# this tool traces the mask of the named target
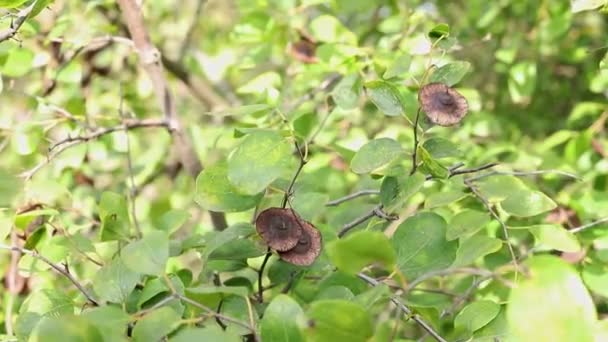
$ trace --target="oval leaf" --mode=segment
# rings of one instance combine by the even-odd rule
[[[285,172],[289,171],[291,165],[292,155],[291,157],[292,150],[291,146],[284,137],[273,131],[256,131],[247,135],[229,158],[228,163],[228,179],[233,185],[244,193],[250,195],[254,195],[259,193]]]
[[[222,212],[234,212],[243,211],[254,207],[261,199],[264,194],[248,195],[240,193],[235,186],[230,183],[227,176],[227,167],[226,163],[219,163],[203,170],[198,176],[196,180],[196,194],[195,199],[198,204],[205,209]]]
[[[389,163],[398,157],[402,152],[401,145],[395,140],[388,138],[379,138],[371,141],[362,146],[351,161],[351,168],[355,173],[362,174],[371,172]]]
[[[501,206],[504,211],[514,216],[525,217],[535,216],[553,209],[557,206],[554,201],[541,192],[537,191],[520,191],[516,192],[501,203]]]
[[[160,276],[164,273],[167,260],[169,256],[169,242],[166,233],[161,231],[154,230],[147,232],[142,239],[132,242],[125,246],[121,253],[121,260],[127,267],[133,271],[143,274]]]
[[[331,242],[327,245],[327,252],[334,265],[341,271],[354,274],[358,272],[364,267],[373,263],[380,262],[389,270],[395,261],[395,252],[389,240],[383,233],[375,231],[359,231],[343,239],[335,240]]]
[[[507,308],[507,318],[514,341],[589,342],[594,341],[593,331],[596,320],[596,314],[595,307],[590,296],[576,271],[568,264],[556,257],[550,256],[538,256],[530,259],[527,263],[529,277],[525,278],[511,291]],[[551,327],[551,329],[539,329],[539,327]]]
[[[397,116],[402,115],[404,111],[400,93],[396,86],[387,82],[378,80],[376,81],[372,81],[365,84],[369,98],[376,105],[380,111],[389,116]]]
[[[270,304],[266,309],[261,324],[261,336],[263,341],[276,341],[295,342],[304,341],[297,321],[299,317],[303,315],[303,311],[297,302],[288,296],[281,294],[274,298]]]
[[[399,268],[408,279],[414,279],[427,272],[447,268],[453,263],[456,256],[457,246],[457,241],[447,241],[445,237],[447,224],[443,218],[437,214],[426,212],[422,212],[406,219],[397,229],[392,239],[394,247],[397,253],[397,263]]]
[[[323,300],[312,303],[307,315],[309,319],[309,327],[307,330],[311,341],[338,341],[365,342],[373,335],[373,328],[371,318],[364,308],[352,302],[340,300]]]

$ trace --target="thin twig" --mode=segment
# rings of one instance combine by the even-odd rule
[[[512,258],[513,265],[515,268],[515,276],[517,279],[517,274],[519,269],[516,255],[513,247],[510,241],[509,237],[508,228],[506,224],[499,216],[487,199],[482,195],[470,179],[465,179],[464,183],[471,191],[483,204],[493,217],[498,221],[502,228],[503,234],[511,256]]]
[[[183,295],[178,294],[174,294],[174,296],[187,303],[202,310],[211,315],[219,318],[225,321],[233,323],[247,329],[255,335],[255,328],[237,319],[221,314],[210,308],[202,304]]]
[[[416,114],[415,121],[413,127],[414,141],[414,145],[412,155],[412,166],[411,170],[410,175],[412,175],[416,172],[417,168],[417,158],[418,138],[417,131],[418,133],[418,124],[420,115],[421,107],[419,107]]]
[[[492,276],[495,274],[488,270],[481,269],[469,267],[461,267],[459,268],[451,268],[440,270],[428,272],[409,283],[407,287],[403,290],[407,293],[415,289],[418,285],[427,280],[432,278],[437,277],[445,276],[457,273],[463,273],[473,275],[488,276]]]
[[[0,32],[0,42],[13,38],[27,19],[33,10],[38,0],[32,2],[29,6],[19,11],[15,19],[11,23],[10,27]]]
[[[492,176],[497,175],[502,175],[523,176],[528,176],[548,174],[555,174],[560,175],[578,180],[582,180],[579,176],[565,171],[559,170],[537,170],[533,171],[494,171],[487,173],[475,176],[469,178],[469,181],[475,181]]]
[[[191,41],[197,25],[200,21],[199,17],[201,16],[202,10],[207,0],[198,0],[196,6],[194,13],[193,18],[188,28],[185,36],[180,46],[179,51],[179,56],[178,60],[182,61],[187,51]]]
[[[297,179],[301,172],[304,166],[306,165],[307,161],[305,158],[304,154],[300,148],[296,140],[295,142],[295,146],[298,152],[298,154],[300,158],[298,167],[284,195],[284,197],[282,203],[282,208],[285,208],[287,204],[289,197],[292,196],[293,188]]]
[[[142,231],[137,217],[136,208],[136,186],[135,184],[133,166],[131,152],[131,147],[129,133],[128,129],[125,128],[124,132],[126,141],[127,167],[128,172],[130,181],[129,194],[129,198],[131,203],[132,215],[133,220],[136,234],[138,238],[142,238]],[[121,83],[120,88],[119,115],[123,121],[125,120],[123,108],[123,102],[122,85]]]
[[[378,204],[367,213],[357,218],[351,222],[344,225],[337,235],[340,239],[342,237],[351,230],[360,224],[375,216],[391,221],[399,218],[396,216],[387,215],[383,210],[383,204]]]
[[[498,165],[500,164],[496,162],[492,162],[478,167],[466,169],[450,171],[448,178],[450,178],[459,175],[471,173],[474,173],[488,169]]]
[[[0,243],[0,249],[15,251],[25,254],[27,254],[37,259],[42,261],[48,265],[56,271],[67,278],[85,297],[89,302],[96,306],[99,306],[99,304],[85,289],[66,269],[54,263],[42,255],[34,251],[23,248],[16,246],[8,246]]]
[[[570,232],[573,233],[577,233],[579,232],[587,229],[604,223],[608,223],[608,217],[603,217],[605,218],[602,218],[593,222],[570,229]]]
[[[85,142],[96,139],[108,134],[120,131],[124,131],[141,128],[154,127],[167,127],[169,123],[164,119],[123,119],[122,125],[97,129],[89,133],[73,137],[69,136],[53,144],[49,149],[49,153],[67,143],[80,142]]]
[[[433,337],[436,341],[441,342],[447,342],[444,338],[439,335],[435,330],[418,315],[413,313],[411,309],[403,303],[401,301],[399,297],[395,295],[391,295],[390,299],[407,317],[409,320],[410,318],[413,320],[422,328]],[[377,280],[362,273],[358,273],[358,277],[370,285],[375,287],[381,284]]]
[[[311,100],[318,94],[322,92],[328,92],[332,90],[342,78],[343,76],[337,73],[334,73],[329,75],[326,79],[321,82],[319,86],[309,91],[290,105],[286,106],[282,112],[288,113],[298,108],[307,101]]]
[[[331,201],[326,203],[326,206],[337,206],[347,201],[360,197],[370,195],[376,195],[380,194],[380,190],[374,190],[368,189],[370,190],[361,190],[345,196]]]
[[[150,127],[166,127],[167,125],[166,120],[150,119],[144,120],[128,120],[123,124],[118,126],[100,129],[97,130],[91,133],[75,137],[69,137],[62,140],[53,145],[50,149],[50,152],[44,160],[32,168],[21,173],[20,176],[26,180],[30,179],[41,169],[66,150],[73,146],[80,144],[78,143],[89,141],[114,132],[139,128]]]
[[[270,249],[269,247],[265,256],[262,264],[259,270],[258,271],[258,299],[259,303],[263,303],[264,299],[263,300],[263,295],[264,289],[262,285],[263,273],[267,263],[269,259],[272,254]]]

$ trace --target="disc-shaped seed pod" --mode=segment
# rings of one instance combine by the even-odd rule
[[[280,208],[269,208],[260,213],[256,220],[256,229],[258,233],[270,248],[279,251],[286,251],[292,249],[297,245],[302,233],[302,229],[300,224],[298,224],[298,218],[292,209]]]
[[[293,248],[284,252],[279,252],[280,258],[289,263],[300,266],[308,266],[312,264],[320,254],[322,241],[320,232],[310,223],[303,220],[299,219],[302,229],[302,234],[299,239],[297,245]]]
[[[468,112],[468,104],[466,99],[454,89],[442,83],[431,83],[422,87],[419,92],[419,101],[423,110],[430,121],[435,124],[442,126],[451,126],[460,122]]]

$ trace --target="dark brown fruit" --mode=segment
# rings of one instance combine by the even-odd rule
[[[279,251],[286,251],[295,247],[298,243],[299,239],[302,235],[302,230],[301,226],[298,222],[299,219],[292,209],[280,208],[269,208],[260,213],[256,220],[256,229],[258,233],[270,248]]]
[[[300,266],[308,266],[312,264],[320,254],[322,241],[320,232],[311,224],[301,219],[299,219],[302,229],[302,234],[299,239],[297,244],[294,248],[284,252],[279,252],[280,258],[289,263]]]
[[[419,92],[419,101],[423,110],[430,121],[435,124],[442,126],[451,126],[460,122],[468,112],[468,104],[466,100],[462,95],[452,88],[442,83],[430,83],[421,88]]]

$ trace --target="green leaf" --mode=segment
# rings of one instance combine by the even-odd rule
[[[403,151],[401,145],[395,140],[388,138],[381,138],[379,139],[375,139],[368,142],[359,149],[351,161],[351,169],[356,173],[360,174],[372,172],[394,160],[401,155]]]
[[[582,11],[591,10],[595,9],[607,4],[606,0],[570,0],[571,8],[572,13],[577,13]]]
[[[525,217],[535,216],[553,209],[557,206],[555,202],[543,193],[538,191],[520,191],[513,194],[501,203],[501,208],[506,212],[514,216]]]
[[[537,69],[536,64],[529,62],[521,62],[512,66],[509,74],[508,87],[511,98],[515,103],[524,104],[524,105],[529,103],[536,87],[537,73]]]
[[[263,193],[252,195],[246,195],[239,192],[236,187],[229,182],[227,174],[228,171],[226,163],[222,162],[206,168],[199,174],[196,180],[196,190],[195,201],[202,207],[209,210],[224,212],[234,212],[243,211],[255,207],[257,203],[262,199]]]
[[[93,279],[93,289],[101,301],[104,301],[116,303],[124,303],[129,295],[133,290],[141,278],[140,274],[127,268],[123,263],[120,258],[115,258],[97,271]]]
[[[85,318],[73,315],[66,315],[68,316],[58,317],[49,316],[43,318],[35,328],[29,341],[36,342],[89,342],[99,342],[103,341],[103,336],[99,329]]]
[[[27,340],[34,329],[44,317],[59,317],[73,314],[74,310],[74,302],[66,294],[48,289],[44,289],[33,292],[27,297],[19,309],[19,314],[15,326],[16,335],[22,340]]]
[[[230,342],[239,342],[243,339],[237,334],[233,332],[228,330],[224,330],[220,327],[215,325],[209,325],[203,328],[187,328],[178,332],[175,336],[169,339],[170,342],[182,342],[205,341]]]
[[[311,33],[316,40],[331,43],[344,43],[350,45],[356,45],[357,39],[356,35],[350,31],[335,17],[330,15],[322,14],[312,20],[309,25],[310,27]]]
[[[434,137],[425,141],[422,145],[427,152],[431,155],[432,158],[437,159],[452,157],[458,157],[462,155],[462,153],[459,149],[457,145],[446,139],[438,137]]]
[[[435,83],[435,82],[447,84],[448,86],[452,86],[460,82],[469,70],[472,65],[468,62],[457,61],[455,62],[449,63],[437,69],[433,72],[429,78],[429,83]]]
[[[203,259],[205,259],[224,246],[233,242],[245,239],[252,235],[256,233],[254,228],[251,224],[247,223],[239,223],[229,227],[221,232],[214,232],[209,239],[205,245],[205,249],[201,251]],[[218,252],[219,255],[226,254],[224,253]]]
[[[443,269],[448,267],[454,262],[458,245],[456,241],[447,241],[445,237],[446,236],[447,224],[443,218],[436,214],[428,212],[422,212],[408,218],[398,227],[392,239],[393,245],[397,253],[397,262],[398,266],[408,280],[414,279],[427,272]]]
[[[174,232],[178,229],[185,223],[186,223],[191,216],[189,212],[185,210],[179,209],[173,209],[166,212],[159,218],[157,226],[155,228],[170,234]]]
[[[363,306],[368,310],[376,303],[381,300],[390,298],[391,293],[389,287],[385,284],[380,284],[373,287],[358,295],[354,298],[354,302],[355,302]]]
[[[461,191],[457,190],[453,190],[451,191],[439,192],[431,194],[427,197],[424,205],[425,209],[430,209],[439,207],[451,204],[457,202],[469,195]]]
[[[441,179],[446,179],[449,175],[448,169],[432,157],[428,151],[422,146],[418,146],[418,154],[423,163],[423,168],[427,170],[433,177]]]
[[[228,178],[233,185],[244,193],[250,195],[255,195],[262,191],[275,180],[290,169],[292,158],[292,148],[285,138],[273,131],[256,131],[247,135],[229,158],[228,163]]]
[[[164,273],[167,260],[169,256],[169,242],[166,233],[161,231],[152,230],[146,233],[142,239],[130,243],[122,249],[121,258],[126,267],[134,271],[143,274],[160,276]]]
[[[101,241],[122,240],[128,239],[129,235],[129,217],[127,204],[125,196],[112,192],[103,192],[101,196],[98,208],[99,217],[101,218]]]
[[[345,110],[351,110],[357,108],[359,101],[361,90],[361,77],[357,74],[351,74],[344,77],[335,87],[332,92],[332,96],[336,103],[339,107]]]
[[[333,264],[340,270],[346,273],[356,274],[364,267],[373,263],[380,263],[390,270],[395,262],[395,252],[388,238],[382,232],[370,231],[359,231],[350,235],[345,238],[332,241],[327,245],[327,252]]]
[[[146,306],[147,302],[161,294],[170,294],[171,289],[167,285],[167,281],[163,278],[155,278],[146,282],[146,283],[138,298],[137,307],[141,308]],[[173,288],[178,294],[183,295],[184,293],[184,285],[179,277],[173,275],[169,276]]]
[[[534,235],[538,247],[542,248],[559,250],[565,252],[575,252],[580,251],[581,247],[579,242],[574,234],[568,231],[561,226],[556,224],[543,224],[529,227],[530,232]]]
[[[397,177],[385,177],[382,183],[380,196],[382,204],[384,205],[386,211],[390,213],[400,210],[407,200],[421,189],[426,179],[424,175],[420,173],[416,173],[410,176],[404,174]]]
[[[0,7],[3,8],[14,8],[19,6],[29,0],[0,0]]]
[[[196,297],[201,295],[214,294],[222,294],[235,295],[245,297],[250,293],[247,287],[237,286],[224,286],[204,285],[200,285],[196,287],[186,288],[187,295]]]
[[[404,109],[399,89],[394,85],[385,81],[377,80],[365,83],[365,87],[369,98],[378,108],[382,112],[386,115],[391,116],[398,116],[404,114]]]
[[[514,341],[593,342],[593,331],[596,320],[596,312],[594,304],[590,296],[576,271],[568,264],[554,256],[534,256],[526,262],[528,276],[520,281],[517,287],[512,289],[509,298],[507,308],[507,318],[512,336]],[[542,329],[538,327],[550,327],[550,329]]]
[[[482,235],[475,235],[461,242],[456,255],[456,259],[453,264],[453,266],[466,266],[472,264],[477,259],[500,250],[502,246],[502,240]]]
[[[608,299],[608,267],[604,264],[598,262],[594,262],[584,266],[582,272],[582,277],[585,283],[589,289],[594,293],[604,297]]]
[[[340,300],[323,300],[313,302],[310,307],[307,313],[309,320],[309,327],[307,330],[308,340],[315,341],[336,341],[365,342],[372,336],[373,332],[372,322],[370,316],[364,308],[352,302]]]
[[[10,207],[13,200],[19,193],[23,187],[21,180],[13,174],[3,169],[0,169],[0,207]]]
[[[10,50],[10,51],[2,69],[2,74],[7,77],[18,78],[24,76],[29,73],[33,66],[33,62],[35,56],[33,52],[25,48],[17,47]]]
[[[479,300],[469,304],[459,312],[454,321],[454,325],[456,329],[465,329],[470,332],[473,332],[480,329],[488,324],[497,316],[500,311],[500,305],[490,300]]]
[[[106,342],[120,341],[125,338],[127,331],[127,325],[131,319],[123,310],[115,306],[102,306],[100,307],[93,308],[82,313],[82,316],[97,327],[103,336],[103,340]]]
[[[510,196],[522,191],[527,191],[528,189],[521,180],[513,176],[505,175],[498,175],[489,177],[475,183],[476,186],[484,198],[491,202],[499,202],[504,200]]]
[[[301,217],[308,221],[313,221],[325,212],[325,205],[329,200],[328,194],[317,192],[298,192],[298,195],[292,199],[291,204],[293,208],[299,215]]]
[[[305,341],[300,331],[298,321],[304,314],[298,303],[287,295],[280,294],[274,298],[270,304],[266,309],[261,324],[261,337],[263,341],[292,342]]]
[[[225,243],[217,248],[208,256],[209,260],[235,260],[252,258],[264,255],[267,251],[267,246],[262,243],[258,240],[246,239],[237,239]]]
[[[458,238],[471,236],[481,229],[488,223],[490,222],[490,218],[488,214],[484,212],[468,209],[466,209],[453,216],[448,227],[446,235],[447,240],[454,240]]]
[[[388,79],[395,77],[404,77],[407,72],[409,71],[410,65],[412,61],[412,56],[408,54],[402,54],[396,58],[393,62],[387,69],[384,73],[383,78]]]
[[[30,14],[29,18],[31,18],[35,17],[50,4],[55,0],[36,0],[36,4],[35,4],[33,9],[31,13]]]
[[[274,107],[267,104],[252,104],[250,105],[246,105],[235,107],[230,108],[218,111],[206,112],[204,113],[215,117],[222,116],[232,116],[241,117],[249,115],[253,115],[260,112],[268,111]]]
[[[180,323],[180,316],[170,307],[162,307],[155,310],[148,314],[138,321],[134,328],[132,337],[134,342],[141,342],[158,341],[173,331]]]
[[[450,32],[450,29],[448,25],[449,24],[441,23],[432,28],[430,32],[428,34],[430,38],[436,39],[449,36]]]

